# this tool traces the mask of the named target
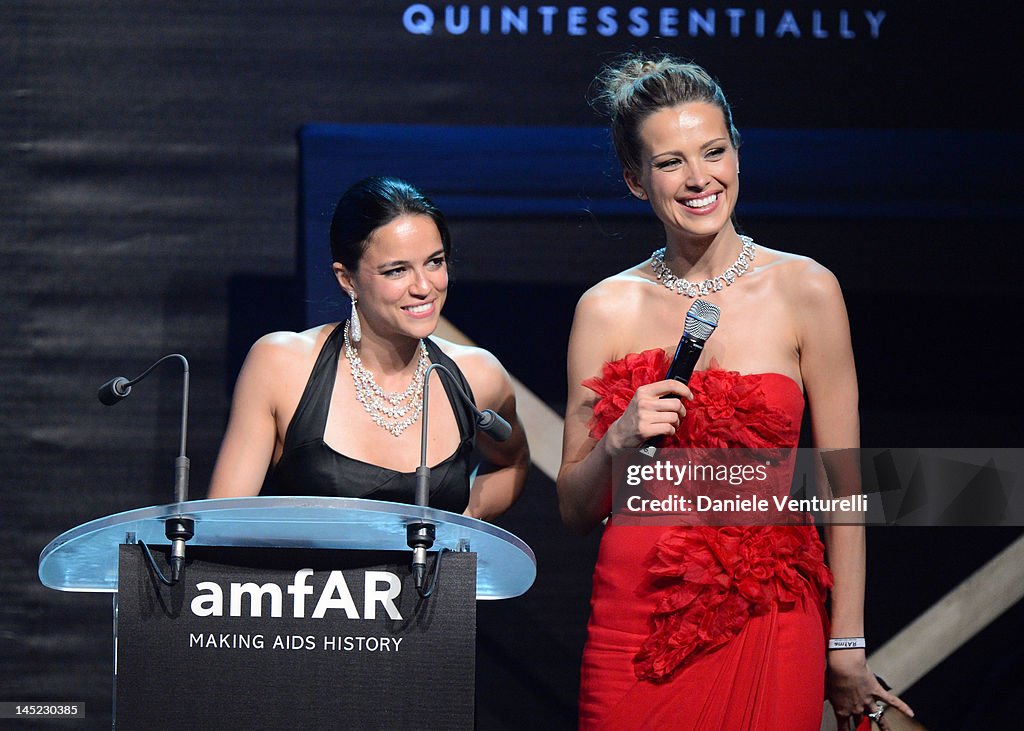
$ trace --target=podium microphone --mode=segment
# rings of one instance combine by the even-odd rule
[[[128,396],[131,392],[131,382],[127,378],[119,376],[112,379],[101,386],[98,391],[98,399],[105,405],[110,406],[115,404]]]
[[[188,485],[190,462],[186,455],[186,447],[189,393],[189,365],[186,358],[179,354],[168,354],[153,363],[139,375],[130,380],[122,376],[116,377],[105,383],[98,389],[98,398],[104,405],[112,406],[130,395],[133,385],[147,377],[158,365],[170,359],[178,359],[183,367],[183,389],[179,455],[175,461],[175,503],[182,503],[188,501]],[[180,516],[167,518],[165,525],[165,534],[172,546],[170,559],[172,576],[169,584],[175,584],[180,578],[185,558],[185,542],[194,536],[194,520]]]
[[[718,325],[721,313],[719,307],[698,298],[690,307],[685,317],[683,334],[678,344],[675,355],[664,380],[676,380],[684,384],[688,383],[706,342]],[[639,452],[649,457],[654,457],[662,437],[652,437],[644,442]]]
[[[440,377],[445,378],[464,405],[471,409],[475,417],[475,427],[497,441],[505,441],[512,435],[512,428],[508,421],[489,408],[479,412],[473,400],[463,389],[454,374],[442,364],[433,363],[426,369],[422,397],[420,463],[416,470],[415,505],[429,508],[430,468],[427,464],[427,454],[429,377],[432,371],[437,370]],[[433,545],[436,535],[434,524],[426,521],[417,521],[407,525],[407,543],[413,550],[411,568],[415,587],[421,597],[428,597],[433,589],[433,583],[429,589],[424,588],[426,573],[426,553]]]

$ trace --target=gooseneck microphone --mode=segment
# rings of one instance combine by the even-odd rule
[[[122,376],[116,377],[105,383],[98,389],[98,398],[104,405],[111,406],[126,398],[131,392],[132,386],[145,378],[160,364],[171,359],[179,359],[183,368],[183,385],[179,456],[175,459],[175,488],[174,497],[176,504],[188,501],[188,486],[190,461],[186,455],[186,448],[189,396],[189,365],[187,360],[182,354],[169,354],[155,361],[139,375],[132,379],[128,379]],[[185,556],[185,542],[194,536],[194,520],[180,516],[167,518],[165,525],[165,535],[171,542],[171,584],[177,583],[180,578]]]
[[[453,373],[443,365],[434,362],[425,371],[422,397],[420,463],[416,470],[415,505],[429,508],[430,468],[427,464],[428,411],[429,379],[431,372],[437,370],[440,377],[444,378],[462,403],[471,410],[475,418],[475,428],[497,441],[505,441],[512,435],[512,428],[508,421],[491,409],[478,410],[473,400],[465,391]],[[407,544],[414,550],[411,567],[415,588],[421,597],[428,597],[434,587],[424,588],[426,573],[426,553],[433,545],[436,535],[434,524],[426,521],[416,521],[407,525]]]
[[[721,313],[717,306],[698,298],[690,307],[685,317],[683,334],[679,342],[673,359],[664,380],[676,380],[684,384],[688,383],[706,342],[718,325]],[[649,457],[654,457],[662,437],[652,437],[644,442],[639,451]]]
[[[126,397],[131,393],[132,381],[124,377],[120,376],[112,379],[101,386],[98,391],[98,399],[105,405],[110,406],[115,404]]]

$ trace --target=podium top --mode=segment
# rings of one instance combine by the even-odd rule
[[[477,553],[477,599],[501,599],[522,595],[536,578],[536,559],[530,547],[512,533],[480,520],[442,510],[392,502],[332,497],[254,497],[199,500],[135,509],[90,521],[63,533],[48,544],[40,554],[38,574],[43,585],[62,591],[116,592],[118,579],[118,544],[141,541],[151,545],[167,545],[163,525],[167,518],[181,516],[195,520],[195,534],[187,545],[407,551],[406,524],[422,520],[436,524],[435,549],[467,550]]]

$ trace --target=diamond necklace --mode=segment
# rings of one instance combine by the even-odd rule
[[[674,290],[678,294],[693,298],[721,291],[725,287],[729,286],[746,273],[756,254],[756,245],[749,236],[739,235],[743,247],[735,263],[726,269],[722,275],[696,283],[674,275],[664,260],[666,249],[662,247],[651,254],[651,266],[658,280],[662,282],[666,288]]]
[[[424,386],[424,376],[429,364],[426,346],[423,340],[419,341],[419,357],[417,367],[411,382],[404,392],[387,393],[376,383],[373,373],[363,365],[358,354],[352,345],[349,335],[349,322],[345,321],[343,333],[343,344],[345,355],[349,361],[357,399],[361,403],[373,422],[396,437],[418,420],[422,411],[422,397]]]

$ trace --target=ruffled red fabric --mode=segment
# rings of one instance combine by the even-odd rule
[[[722,646],[738,634],[750,617],[766,613],[776,606],[783,612],[805,597],[822,604],[833,580],[824,562],[824,549],[812,526],[689,526],[667,528],[646,559],[646,589],[657,598],[649,635],[633,660],[637,677],[661,683],[696,656]],[[695,396],[676,434],[663,442],[663,446],[694,448],[764,448],[797,446],[800,419],[768,400],[763,387],[764,375],[712,369],[693,373],[688,385]],[[663,379],[671,360],[662,349],[652,349],[605,364],[601,376],[583,382],[598,395],[589,435],[598,440],[625,410],[638,387]]]
[[[638,354],[630,354],[619,360],[606,363],[603,368],[601,376],[583,380],[582,385],[594,391],[599,397],[593,408],[593,416],[589,433],[592,438],[599,439],[605,434],[612,423],[622,415],[639,387],[663,379],[670,362],[666,353],[660,349],[651,349]]]
[[[689,659],[723,645],[737,635],[750,617],[768,613],[774,605],[784,612],[810,594],[823,603],[832,577],[825,566],[822,546],[813,529],[802,526],[695,526],[667,530],[655,547],[646,564],[651,590],[661,595],[652,618],[653,628],[634,660],[637,677],[658,682],[666,680]]]
[[[752,448],[794,446],[799,436],[799,424],[783,409],[769,404],[763,391],[761,374],[750,375],[714,368],[693,373],[688,385],[696,398],[686,405],[687,413],[676,434],[663,440],[663,447],[714,448],[747,447]],[[594,391],[600,399],[595,403],[589,434],[593,439],[600,439],[615,420],[622,415],[639,387],[663,379],[671,362],[668,354],[660,349],[652,349],[604,364],[601,376],[585,380],[582,385]]]

